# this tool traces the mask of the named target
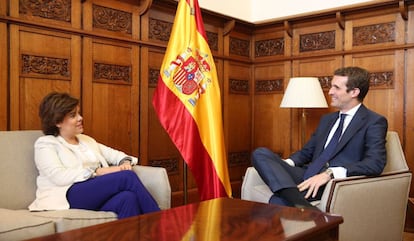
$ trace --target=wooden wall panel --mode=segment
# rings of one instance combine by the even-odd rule
[[[137,156],[139,148],[138,138],[138,115],[133,114],[139,110],[139,87],[138,83],[139,51],[137,47],[131,45],[85,38],[84,40],[83,87],[83,109],[85,132],[95,138],[100,142],[115,148]],[[103,130],[114,130],[109,132]]]
[[[184,171],[182,158],[159,123],[151,103],[161,64],[171,31],[177,5],[175,1],[90,0],[83,1],[65,0],[63,5],[52,5],[48,8],[30,4],[29,0],[14,1],[0,0],[0,65],[7,68],[0,68],[0,129],[39,129],[37,110],[40,99],[51,90],[66,91],[81,98],[86,132],[104,143],[139,156],[143,165],[163,166],[167,168],[173,192],[172,206],[183,205]],[[327,91],[333,70],[341,66],[356,65],[364,67],[373,73],[372,88],[365,102],[371,108],[388,117],[390,129],[399,131],[409,165],[413,169],[414,118],[413,51],[414,8],[411,2],[407,20],[403,19],[399,8],[391,2],[388,6],[360,11],[347,10],[335,13],[302,17],[256,26],[214,14],[203,12],[209,44],[215,59],[222,95],[224,132],[234,196],[240,193],[241,177],[250,158],[249,151],[259,146],[267,146],[285,156],[300,148],[300,110],[279,108],[284,91],[291,76],[317,76]],[[39,71],[23,72],[26,68],[24,61],[35,59],[46,66],[53,61],[63,63],[68,69],[66,74]],[[312,132],[322,114],[334,110],[330,109],[308,110],[307,137]],[[189,202],[196,201],[198,196],[190,171],[187,175],[189,191]],[[151,3],[149,10],[145,8],[146,3]]]
[[[78,29],[81,27],[81,1],[74,1],[70,0],[60,1],[38,1],[37,4],[33,4],[33,1],[29,0],[23,0],[17,1],[9,0],[10,16],[18,18],[26,22],[33,23],[37,23],[43,25],[52,25],[64,27],[70,27]]]
[[[336,22],[331,23],[317,22],[313,22],[315,23],[298,24],[298,26],[294,26],[293,33],[293,39],[292,54],[296,56],[297,55],[312,55],[324,53],[328,53],[338,51],[343,49],[343,32],[339,26]]]
[[[407,162],[411,171],[414,171],[414,67],[414,49],[412,48],[407,51],[405,57],[406,61],[405,65],[406,73],[404,77],[404,92],[398,92],[398,94],[404,93],[405,97],[404,102],[404,108],[405,116],[404,123],[405,127],[403,132],[400,138],[405,146],[404,150]],[[414,8],[411,8],[409,15],[407,26],[407,29],[412,30],[414,29]],[[407,36],[407,42],[414,45],[414,35],[411,31]],[[414,179],[411,184],[411,188],[410,197],[414,197]],[[410,216],[411,220],[414,220],[414,216]]]
[[[7,25],[4,23],[0,22],[0,66],[2,66],[0,69],[0,130],[7,130],[8,124],[8,52]],[[0,0],[0,14],[3,11],[1,6],[4,4],[4,1]]]
[[[227,159],[228,163],[230,180],[233,182],[240,182],[242,177],[244,174],[247,167],[250,166],[250,157],[252,126],[252,119],[251,115],[252,111],[251,98],[251,69],[250,65],[244,64],[230,63],[229,71],[229,75],[225,77],[226,81],[222,93],[225,99],[226,106],[224,112],[226,127],[225,133],[227,138]],[[232,191],[234,196],[240,196],[237,189]]]
[[[292,122],[289,109],[280,108],[280,104],[283,97],[284,90],[286,87],[285,83],[286,76],[290,75],[287,70],[291,68],[289,63],[281,62],[276,63],[256,65],[254,70],[255,82],[253,85],[254,100],[253,123],[253,149],[263,146],[269,148],[275,152],[280,153],[284,156],[289,155],[290,147],[290,143],[285,140],[291,139],[291,130],[296,122]]]
[[[141,126],[142,152],[142,157],[147,160],[147,164],[153,166],[160,166],[165,167],[168,173],[173,195],[172,200],[173,205],[175,206],[183,204],[183,196],[184,186],[183,182],[184,178],[184,162],[179,152],[161,125],[153,107],[152,102],[153,94],[157,85],[159,72],[164,55],[162,52],[143,49],[143,56],[148,56],[148,58],[143,58],[143,60],[148,62],[143,63],[142,80],[141,85],[143,90],[147,86],[147,94],[141,98],[144,108],[141,109]],[[189,183],[189,187],[193,187],[194,184]]]
[[[10,127],[12,130],[23,129],[40,129],[40,121],[37,114],[40,101],[45,95],[51,91],[63,91],[71,93],[75,96],[80,97],[80,39],[76,36],[15,26],[11,26],[10,33],[10,113]]]
[[[405,43],[405,36],[404,32],[405,26],[405,22],[397,12],[393,14],[388,14],[377,17],[370,17],[352,20],[346,22],[345,49],[350,50],[357,50],[373,48],[374,46],[383,50],[373,52],[357,54],[352,54],[345,56],[345,65],[352,65],[364,67],[371,73],[371,79],[370,90],[364,102],[371,109],[383,115],[388,119],[389,129],[399,132],[401,138],[403,134],[404,117],[400,114],[404,112],[404,95],[398,94],[404,92],[404,52],[400,50],[390,51],[386,48]]]

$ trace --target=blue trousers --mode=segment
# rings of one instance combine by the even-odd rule
[[[112,173],[100,176],[81,182],[73,184],[68,190],[66,195],[71,208],[92,210],[99,211],[111,211],[116,213],[119,219],[160,210],[155,200],[142,184],[136,173],[132,171],[125,170],[118,172]]]
[[[302,182],[304,174],[306,168],[301,167],[291,166],[284,161],[276,154],[270,150],[266,148],[260,147],[255,150],[252,154],[252,163],[256,170],[263,180],[269,187],[274,194],[268,202],[281,205],[289,205],[288,202],[278,195],[278,191],[282,189],[289,188],[296,188],[298,184]],[[309,197],[308,201],[320,200],[325,186],[322,186],[319,190],[315,198]],[[307,190],[302,192],[303,197],[306,194]]]

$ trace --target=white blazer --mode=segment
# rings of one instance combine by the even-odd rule
[[[69,209],[70,206],[66,198],[66,193],[72,184],[90,179],[93,172],[90,168],[84,166],[78,154],[79,150],[66,142],[61,136],[46,135],[38,138],[34,145],[35,153],[35,163],[38,170],[36,198],[29,206],[29,211],[56,210]],[[80,134],[76,136],[80,142],[92,150],[97,158],[96,167],[100,164],[105,167],[109,165],[118,165],[121,160],[128,155],[126,154],[96,142],[94,139],[86,135]],[[138,163],[138,159],[132,156],[132,162],[134,165]]]

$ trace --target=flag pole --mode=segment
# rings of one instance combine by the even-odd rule
[[[187,165],[185,161],[183,159],[183,183],[184,199],[184,205],[186,205],[188,201],[188,195],[187,178]]]

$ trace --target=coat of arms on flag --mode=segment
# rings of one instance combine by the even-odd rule
[[[168,67],[164,72],[165,75],[169,77],[173,73],[173,81],[176,88],[183,94],[191,96],[195,92],[196,92],[194,96],[190,97],[188,100],[194,107],[197,101],[200,97],[200,95],[204,93],[207,87],[207,85],[211,83],[210,73],[210,66],[206,59],[209,55],[201,53],[199,50],[193,52],[191,48],[188,47],[183,53],[177,56],[176,60],[172,61]]]

